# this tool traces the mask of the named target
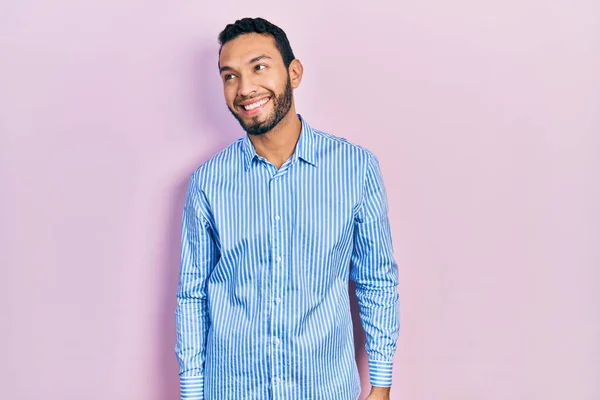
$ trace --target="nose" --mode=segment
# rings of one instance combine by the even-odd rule
[[[240,76],[239,81],[238,92],[238,96],[243,98],[245,97],[249,97],[254,93],[257,91],[257,86],[253,80],[248,76]]]

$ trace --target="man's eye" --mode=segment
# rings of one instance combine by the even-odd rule
[[[232,74],[228,74],[224,76],[224,80],[227,81],[234,78],[236,76]]]
[[[257,65],[255,66],[255,70],[262,70],[266,69],[266,66],[262,64]]]

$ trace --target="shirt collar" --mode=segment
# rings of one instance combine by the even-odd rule
[[[301,122],[301,132],[294,152],[292,156],[292,161],[296,161],[298,158],[303,160],[314,166],[317,166],[316,155],[314,132],[310,126],[300,114],[297,114]],[[242,140],[242,146],[245,157],[245,171],[249,168],[254,159],[259,157],[247,133]]]

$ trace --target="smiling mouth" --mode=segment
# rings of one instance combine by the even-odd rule
[[[270,97],[266,97],[255,102],[248,104],[239,106],[248,113],[251,112],[256,111],[266,104],[270,99]]]

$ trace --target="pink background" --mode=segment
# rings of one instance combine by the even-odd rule
[[[389,197],[394,244],[401,275],[402,330],[395,366],[392,400],[600,400],[600,217],[599,164],[600,134],[600,4],[597,0],[577,1],[514,0],[489,2],[471,0],[367,1],[178,1],[107,0],[94,2],[69,0],[48,1],[3,1],[0,17],[0,399],[169,400],[178,396],[174,341],[174,294],[178,269],[180,217],[187,176],[199,163],[243,134],[225,107],[217,72],[216,37],[225,24],[243,16],[264,16],[284,28],[305,68],[304,82],[296,92],[298,109],[313,126],[370,147],[380,158]],[[363,378],[367,376],[362,349],[359,356]]]

